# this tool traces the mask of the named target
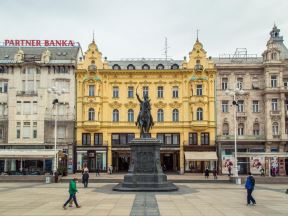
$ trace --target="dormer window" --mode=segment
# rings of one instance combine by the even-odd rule
[[[196,60],[195,70],[198,71],[202,71],[203,70],[203,66],[201,64],[199,59]]]
[[[121,68],[118,64],[114,64],[112,67],[113,70],[121,70]]]
[[[273,52],[271,55],[271,60],[277,60],[277,53]]]
[[[177,64],[173,64],[171,67],[172,70],[175,70],[179,69],[179,65]]]
[[[157,70],[163,70],[164,69],[164,65],[162,64],[158,64],[156,67]]]
[[[150,68],[151,67],[147,64],[144,64],[142,67],[143,70],[149,70]]]
[[[135,70],[135,66],[133,64],[129,64],[127,67],[128,70]]]

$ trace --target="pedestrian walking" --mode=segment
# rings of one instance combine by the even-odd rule
[[[260,175],[265,177],[264,168],[262,166],[260,170]]]
[[[82,207],[77,203],[76,193],[78,192],[76,184],[77,178],[75,177],[70,181],[69,186],[69,197],[68,199],[63,206],[64,209],[66,209],[67,204],[73,199],[74,202],[77,208],[78,208]]]
[[[257,204],[256,203],[255,199],[253,198],[252,193],[254,189],[255,185],[255,180],[251,173],[252,172],[248,172],[248,176],[246,180],[245,187],[247,190],[247,205],[248,205],[252,202],[253,205]]]
[[[213,172],[214,179],[217,179],[217,171],[214,167]]]
[[[209,172],[208,168],[206,168],[205,173],[205,179],[208,179],[209,177]]]
[[[112,174],[113,170],[113,166],[111,164],[108,169],[110,176]]]
[[[84,184],[84,188],[87,188],[88,186],[89,174],[87,170],[85,171],[84,172],[82,176],[82,183]]]
[[[100,167],[97,167],[96,170],[96,177],[97,175],[100,176]]]

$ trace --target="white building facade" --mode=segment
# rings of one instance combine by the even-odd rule
[[[74,72],[79,56],[80,47],[76,46],[66,47],[14,47],[2,46],[0,49],[0,172],[21,172],[25,174],[50,172],[53,168],[55,136],[55,118],[56,110],[53,104],[54,98],[59,100],[57,117],[58,121],[57,132],[57,148],[59,164],[64,169],[72,170],[74,130],[75,112],[75,76]],[[49,93],[48,89],[53,87],[61,93],[61,95]]]

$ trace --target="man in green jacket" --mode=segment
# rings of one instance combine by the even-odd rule
[[[63,206],[64,209],[66,209],[66,205],[73,199],[74,202],[77,208],[79,208],[82,206],[78,205],[76,197],[76,192],[78,192],[76,185],[76,182],[77,178],[75,177],[70,181],[69,188],[69,194],[70,194],[69,198],[65,203]]]

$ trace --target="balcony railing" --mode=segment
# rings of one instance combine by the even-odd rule
[[[247,117],[247,113],[245,112],[237,112],[236,116],[239,117]]]
[[[57,121],[73,121],[75,120],[75,116],[70,114],[69,115],[67,114],[65,115],[57,115]],[[46,114],[45,116],[45,120],[52,121],[56,120],[55,119],[55,115],[53,114]]]
[[[72,143],[73,142],[73,138],[59,138],[57,139],[57,143],[60,143],[58,144],[63,143]],[[54,145],[55,139],[56,138],[45,138],[44,141],[45,139],[45,143],[53,143]]]
[[[281,115],[281,111],[279,110],[272,110],[271,112],[270,110],[270,115],[273,116],[277,116]]]
[[[16,94],[18,96],[37,96],[38,94],[38,92],[36,91],[17,91]]]
[[[249,141],[254,141],[265,140],[265,136],[263,135],[237,135],[237,140],[242,141],[246,140]],[[217,138],[218,141],[233,141],[234,139],[234,135],[218,135]]]

